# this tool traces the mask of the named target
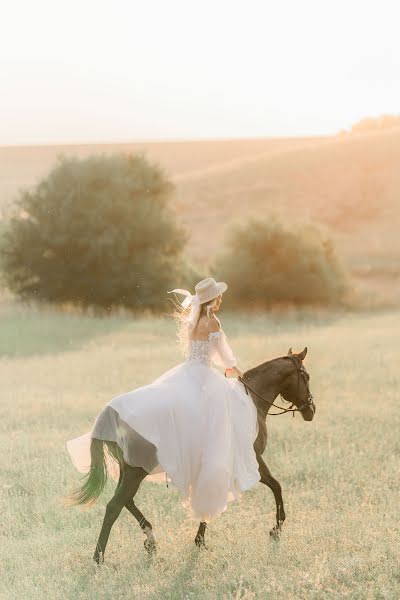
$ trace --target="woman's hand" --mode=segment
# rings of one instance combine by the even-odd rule
[[[225,376],[227,376],[232,375],[236,373],[238,377],[239,376],[241,377],[243,376],[243,372],[237,367],[236,366],[232,368],[227,368],[225,371]]]

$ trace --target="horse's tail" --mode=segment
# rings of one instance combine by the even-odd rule
[[[79,505],[84,504],[93,505],[102,492],[106,484],[108,477],[106,458],[103,440],[92,438],[90,447],[91,461],[90,471],[85,477],[82,485],[69,496],[68,500],[70,505]]]

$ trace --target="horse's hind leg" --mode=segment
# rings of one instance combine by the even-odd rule
[[[141,482],[147,474],[145,470],[139,467],[132,467],[124,463],[122,477],[113,497],[108,503],[106,509],[106,513],[104,518],[102,527],[93,558],[98,564],[104,561],[104,554],[112,526],[119,515],[122,509],[132,498],[137,491]]]
[[[143,532],[146,536],[146,540],[144,542],[144,546],[149,553],[155,552],[157,548],[156,539],[151,524],[136,506],[132,498],[124,504],[127,509],[137,520]],[[120,473],[117,485],[117,489],[121,484],[123,476],[123,466],[124,464],[122,452],[117,445],[111,444],[109,446],[109,450],[120,465]],[[136,489],[135,495],[137,493]]]
[[[134,502],[132,498],[131,500],[126,503],[125,506],[131,514],[135,517],[139,524],[142,530],[145,531],[146,528],[152,529],[152,526],[150,522],[145,518],[141,512],[137,507]]]
[[[282,496],[282,491],[279,483],[271,474],[262,457],[258,455],[256,457],[259,464],[259,470],[261,477],[261,482],[269,487],[272,491],[274,495],[276,504],[276,524],[270,532],[271,536],[277,539],[281,531],[283,523],[286,517],[285,514]]]
[[[146,549],[149,553],[156,551],[156,539],[154,535],[151,523],[145,518],[141,512],[136,506],[132,498],[124,505],[129,511],[137,520],[143,532],[146,536],[146,540],[144,541],[144,545]]]

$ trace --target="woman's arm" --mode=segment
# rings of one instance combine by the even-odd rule
[[[214,324],[215,329],[211,333],[211,340],[213,347],[213,352],[212,356],[213,360],[216,364],[225,368],[225,374],[231,373],[235,373],[239,376],[243,376],[243,372],[237,367],[237,360],[232,350],[222,329],[217,329]]]

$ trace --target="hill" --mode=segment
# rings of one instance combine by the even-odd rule
[[[47,173],[59,153],[81,156],[97,153],[145,151],[149,158],[159,161],[165,168],[176,185],[175,203],[178,214],[191,231],[189,252],[196,260],[205,261],[221,248],[227,226],[231,220],[244,220],[250,215],[266,216],[272,211],[280,213],[284,219],[311,219],[325,226],[334,240],[337,250],[347,263],[360,286],[382,297],[391,297],[400,286],[400,240],[397,232],[400,213],[399,193],[400,189],[400,129],[333,137],[236,140],[219,140],[54,146],[0,147],[0,206],[14,198],[19,188],[32,185]]]
[[[179,178],[176,199],[178,211],[192,232],[190,247],[191,254],[200,260],[215,252],[222,244],[227,224],[232,220],[242,220],[251,215],[267,216],[271,211],[280,213],[284,219],[293,220],[310,219],[323,225],[334,240],[337,251],[347,263],[359,287],[370,291],[379,301],[393,297],[400,291],[400,239],[398,233],[400,218],[400,129],[388,132],[364,134],[318,140],[313,143],[239,161]]]
[[[181,141],[87,144],[78,144],[27,146],[0,146],[0,206],[10,201],[21,188],[33,185],[42,177],[46,175],[56,161],[57,155],[62,154],[84,157],[94,154],[122,152],[145,152],[148,157],[161,163],[172,178],[179,178],[223,165],[242,160],[250,156],[253,157],[303,146],[314,142],[314,138],[278,138],[272,139]]]

